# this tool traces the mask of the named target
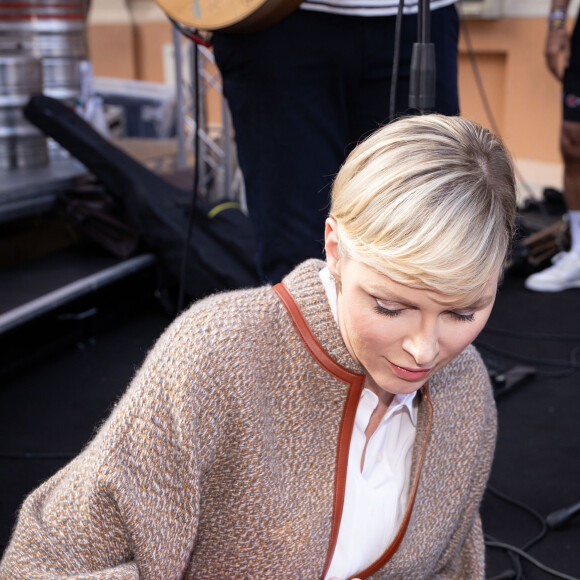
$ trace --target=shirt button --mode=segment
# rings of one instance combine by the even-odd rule
[[[381,462],[383,459],[383,455],[384,454],[381,453],[377,454],[376,460],[377,462]]]

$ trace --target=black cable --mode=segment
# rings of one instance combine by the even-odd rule
[[[543,340],[557,342],[564,342],[569,341],[576,342],[580,342],[580,334],[559,334],[553,333],[523,332],[514,331],[486,326],[481,333],[485,334],[486,333],[515,338],[534,340]]]
[[[185,281],[189,257],[189,251],[196,211],[199,186],[200,146],[199,148],[200,139],[199,132],[200,114],[199,97],[200,99],[199,78],[199,51],[197,42],[192,42],[192,49],[193,67],[192,78],[194,97],[194,122],[195,126],[194,139],[194,172],[191,203],[187,229],[184,244],[182,259],[177,306],[178,313],[182,311],[184,306],[185,286]]]
[[[488,547],[501,549],[516,553],[521,557],[525,559],[538,568],[551,575],[566,580],[580,580],[580,578],[571,576],[563,573],[551,568],[540,562],[521,549],[509,544],[489,539],[485,542]]]
[[[527,550],[544,538],[548,531],[548,526],[545,518],[531,507],[515,499],[508,496],[491,485],[487,485],[487,490],[498,498],[506,503],[515,505],[516,506],[533,516],[540,524],[541,528],[540,532],[525,544],[522,548],[523,550]]]
[[[390,100],[389,109],[389,122],[393,120],[396,112],[396,97],[398,77],[399,71],[400,53],[401,35],[404,0],[399,0],[398,10],[396,18],[393,63],[391,75]]]
[[[513,353],[487,343],[477,339],[473,342],[477,347],[504,357],[536,365],[557,366],[580,368],[580,364],[574,359],[570,361],[563,359],[545,359]],[[574,349],[574,352],[579,349]]]
[[[526,544],[522,549],[527,549],[542,539],[546,535],[548,528],[545,519],[539,513],[529,506],[517,500],[512,498],[501,492],[492,486],[488,484],[487,491],[506,503],[514,505],[519,508],[532,515],[540,523],[541,531],[529,541]],[[507,553],[515,568],[515,571],[511,570],[507,571],[495,579],[504,578],[513,578],[516,580],[523,580],[523,572],[521,562],[519,556],[511,551]]]
[[[550,525],[550,517],[561,512],[568,514],[580,509],[580,504],[559,510],[545,518],[530,506],[513,498],[508,496],[491,485],[487,485],[487,491],[506,503],[515,505],[534,517],[540,524],[541,528],[540,532],[520,548],[512,545],[501,542],[488,535],[485,536],[485,542],[486,546],[503,549],[507,551],[517,571],[508,570],[490,580],[499,580],[505,578],[523,579],[523,574],[520,559],[522,557],[546,572],[557,577],[574,580],[580,580],[580,579],[570,577],[539,562],[530,556],[526,551],[546,537],[548,530],[554,527]]]
[[[527,363],[536,366],[557,366],[566,367],[561,371],[537,371],[537,375],[548,377],[558,377],[567,376],[574,373],[578,369],[580,369],[580,361],[577,360],[576,355],[580,350],[580,347],[574,348],[570,355],[570,360],[558,359],[541,359],[536,357],[528,356],[510,352],[481,341],[478,338],[474,343],[477,348],[482,349],[497,355],[514,360]]]
[[[507,555],[514,566],[516,570],[509,569],[504,571],[498,575],[488,580],[505,580],[509,579],[520,580],[525,580],[523,577],[523,571],[520,559],[518,555],[510,551],[507,551]],[[489,542],[497,542],[499,541],[487,534],[484,534],[484,542],[487,548]]]
[[[474,344],[478,347],[503,357],[522,362],[530,363],[534,365],[538,364],[562,366],[567,367],[561,371],[551,371],[541,370],[536,373],[541,376],[548,377],[557,378],[569,376],[575,372],[580,366],[580,362],[577,355],[580,351],[580,347],[574,348],[570,353],[570,362],[562,360],[545,360],[529,357],[506,351],[477,339]],[[553,342],[580,342],[580,335],[572,334],[541,333],[535,332],[521,332],[504,329],[489,327],[485,327],[481,334],[487,334],[529,340],[541,340]]]

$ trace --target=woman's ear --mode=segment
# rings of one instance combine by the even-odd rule
[[[335,219],[331,217],[326,219],[325,228],[325,244],[326,262],[330,272],[335,278],[340,278],[340,265],[339,246],[338,227]]]

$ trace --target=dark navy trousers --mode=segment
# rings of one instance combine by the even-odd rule
[[[330,183],[355,143],[388,120],[396,17],[354,17],[298,10],[268,30],[250,34],[215,33],[214,38],[215,58],[223,78],[223,90],[232,114],[240,165],[245,181],[248,206],[256,237],[258,270],[265,281],[276,283],[297,264],[310,257],[323,257],[324,220],[328,216]],[[459,25],[454,5],[431,12],[431,37],[436,53],[436,111],[448,115],[459,114],[457,79],[457,48]],[[398,114],[407,111],[412,46],[417,36],[417,15],[405,15],[403,22],[396,104]]]

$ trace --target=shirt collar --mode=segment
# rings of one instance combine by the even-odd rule
[[[413,424],[416,426],[417,422],[418,410],[416,402],[418,402],[417,396],[417,391],[407,394],[396,394],[391,402],[383,420],[385,420],[399,409],[406,409]],[[361,401],[366,399],[369,405],[374,409],[378,403],[378,396],[369,389],[365,387],[361,394]]]

